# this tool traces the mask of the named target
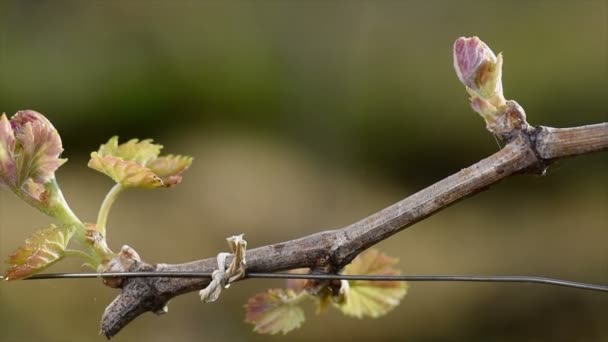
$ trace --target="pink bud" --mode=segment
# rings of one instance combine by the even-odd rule
[[[54,174],[58,167],[66,161],[58,157],[63,150],[59,134],[50,122],[40,113],[30,110],[24,110],[16,113],[9,121],[4,114],[0,117],[0,181],[16,191],[22,191],[38,200],[42,200],[43,184],[54,178]]]
[[[500,54],[498,58],[487,45],[477,37],[468,38],[460,37],[455,42],[453,47],[454,67],[459,80],[467,87],[480,96],[491,102],[495,107],[504,104],[504,98],[502,94],[501,71],[502,73],[502,58]]]
[[[21,110],[11,117],[11,125],[14,130],[19,130],[27,124],[27,123],[40,122],[41,125],[47,127],[51,130],[55,130],[55,129],[48,119],[41,114],[35,111],[31,110]]]

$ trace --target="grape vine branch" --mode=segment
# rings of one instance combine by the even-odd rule
[[[548,166],[555,160],[608,149],[608,122],[586,126],[567,128],[536,127],[512,131],[506,145],[496,153],[398,202],[346,227],[339,229],[321,232],[297,239],[277,243],[248,250],[246,255],[248,272],[269,273],[307,267],[318,273],[334,274],[338,272],[358,254],[379,242],[461,200],[480,192],[510,176],[527,173],[544,174]],[[121,292],[105,310],[101,323],[101,333],[110,338],[115,335],[130,322],[145,312],[164,313],[169,300],[179,295],[204,288],[210,283],[208,278],[141,277],[124,279]],[[133,272],[212,272],[216,266],[216,257],[179,264],[150,264],[138,261],[133,263],[129,270]]]
[[[601,291],[608,291],[608,286],[580,283],[540,277],[518,276],[401,275],[392,267],[397,261],[370,248],[379,242],[459,201],[482,191],[510,176],[529,173],[544,175],[551,163],[560,159],[608,149],[608,122],[569,128],[534,127],[528,124],[524,110],[516,101],[505,99],[502,83],[502,54],[497,55],[477,37],[461,37],[454,42],[453,53],[456,74],[470,96],[471,108],[485,120],[486,128],[496,137],[505,142],[505,146],[490,156],[398,202],[348,226],[247,250],[247,243],[240,234],[226,239],[232,253],[221,253],[216,257],[179,264],[149,264],[131,247],[123,245],[119,253],[114,253],[107,244],[107,216],[116,197],[123,189],[136,188],[161,189],[176,186],[192,162],[192,157],[179,155],[159,155],[163,145],[154,144],[151,139],[132,139],[120,145],[116,135],[92,154],[87,166],[113,179],[116,184],[103,201],[96,224],[81,221],[69,207],[56,181],[55,172],[67,160],[59,158],[63,150],[59,133],[45,116],[33,110],[20,110],[9,119],[5,114],[0,115],[0,183],[29,204],[61,222],[60,226],[51,225],[34,233],[8,258],[9,268],[2,278],[7,280],[86,277],[81,274],[36,274],[67,256],[79,257],[98,274],[87,275],[101,278],[104,284],[121,291],[103,313],[100,332],[110,339],[130,322],[145,312],[166,313],[168,302],[176,296],[200,289],[201,301],[211,302],[217,299],[222,289],[233,282],[256,277],[310,279],[301,283],[297,294],[292,287],[286,290],[272,289],[254,296],[248,301],[246,321],[255,325],[253,330],[262,333],[288,332],[300,326],[304,319],[301,309],[295,306],[304,298],[313,298],[321,309],[331,303],[347,315],[378,317],[397,305],[406,292],[406,284],[393,282],[393,289],[376,281],[365,285],[354,281],[351,285],[346,279],[381,280],[376,276],[388,276],[390,280],[528,282],[566,286]],[[278,273],[303,268],[310,274],[302,275]],[[81,243],[81,249],[69,249],[71,238]],[[367,297],[357,286],[368,287]],[[357,308],[370,308],[365,313]]]

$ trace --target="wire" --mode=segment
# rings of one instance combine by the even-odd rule
[[[492,282],[515,283],[531,283],[567,287],[595,291],[608,292],[608,286],[563,280],[553,278],[530,276],[486,276],[452,275],[395,275],[391,276],[371,275],[314,274],[274,273],[247,273],[245,278],[286,279],[340,280],[363,281],[405,281],[430,282],[434,281],[451,282]],[[110,272],[106,273],[57,273],[37,274],[25,279],[26,280],[57,279],[107,278],[116,277],[131,278],[135,277],[142,278],[156,277],[179,278],[210,278],[212,273],[206,272]]]

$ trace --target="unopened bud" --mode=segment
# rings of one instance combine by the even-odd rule
[[[467,92],[471,95],[470,99],[472,109],[481,115],[486,122],[487,129],[493,133],[504,138],[509,138],[513,130],[523,130],[528,129],[524,110],[513,100],[505,100],[502,83],[502,54],[497,55],[482,41],[477,37],[466,38],[461,36],[455,42],[453,47],[454,67],[459,80],[465,85]]]
[[[455,42],[453,48],[454,65],[457,75],[460,80],[469,90],[472,94],[482,98],[491,103],[494,107],[498,107],[504,104],[504,97],[502,93],[502,84],[501,80],[502,68],[502,57],[500,53],[497,57],[491,49],[482,41],[477,37],[468,38],[460,37]]]
[[[57,218],[66,223],[80,222],[65,201],[55,179],[55,171],[67,160],[59,158],[63,150],[60,136],[49,120],[39,113],[32,110],[22,110],[13,115],[10,120],[3,113],[0,117],[0,184],[7,187],[28,203],[49,215]]]

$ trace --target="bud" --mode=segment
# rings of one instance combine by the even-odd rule
[[[466,86],[467,91],[471,96],[470,100],[472,109],[481,115],[486,122],[486,127],[490,132],[507,139],[511,136],[511,132],[515,130],[525,130],[529,128],[523,109],[514,101],[505,99],[501,80],[502,74],[502,54],[496,56],[488,46],[477,37],[467,38],[461,37],[456,40],[453,47],[454,67],[459,80]]]
[[[2,183],[17,192],[24,192],[36,200],[43,201],[45,194],[44,184],[54,179],[56,170],[67,160],[58,158],[63,150],[59,134],[49,121],[40,113],[29,110],[24,110],[16,113],[9,121],[4,113],[0,118],[0,179]]]
[[[55,171],[67,160],[59,158],[63,150],[60,136],[48,119],[38,112],[30,110],[18,111],[9,121],[4,113],[0,117],[0,184],[8,187],[23,200],[47,214],[61,219],[67,222],[79,222],[67,205],[55,181]]]
[[[503,137],[509,137],[514,130],[527,130],[530,128],[526,119],[526,114],[523,108],[514,100],[507,100],[505,105],[497,110],[498,114],[493,121],[487,122],[487,129],[490,131]]]
[[[497,57],[489,47],[477,37],[468,38],[460,37],[455,42],[453,48],[454,66],[458,77],[463,84],[469,89],[473,96],[477,95],[490,102],[493,106],[497,107],[504,104],[504,97],[502,93],[502,84],[501,80],[502,66],[502,56],[500,53]]]

